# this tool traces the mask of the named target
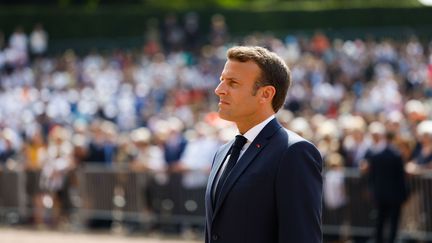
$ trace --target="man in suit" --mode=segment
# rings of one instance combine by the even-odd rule
[[[275,118],[275,114],[283,104],[290,84],[290,72],[283,60],[274,53],[260,47],[233,47],[227,51],[228,60],[225,65],[215,92],[220,99],[218,112],[221,118],[235,122],[239,132],[235,140],[223,145],[217,152],[214,158],[205,196],[206,212],[206,228],[205,239],[206,243],[313,243],[322,242],[321,221],[322,189],[322,158],[314,145],[294,133],[283,128]]]
[[[386,242],[393,243],[396,239],[400,216],[401,208],[403,203],[407,198],[407,191],[403,160],[402,156],[394,144],[394,138],[395,134],[386,131],[384,125],[379,122],[372,122],[368,128],[374,142],[373,146],[368,150],[365,156],[367,163],[365,168],[369,176],[369,185],[378,213],[375,229],[375,243],[381,243]],[[387,240],[384,242],[384,227],[387,220],[390,220],[390,231]]]

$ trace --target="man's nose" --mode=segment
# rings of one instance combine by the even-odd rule
[[[225,87],[224,82],[220,82],[218,86],[216,87],[215,91],[214,91],[216,95],[220,96],[226,94],[226,90]]]

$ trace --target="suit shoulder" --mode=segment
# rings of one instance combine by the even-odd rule
[[[281,129],[283,134],[286,145],[283,155],[281,158],[281,162],[283,161],[284,166],[297,165],[301,164],[304,165],[308,164],[315,168],[318,172],[322,170],[322,155],[313,143],[302,137],[296,133],[291,131],[287,129]],[[286,161],[290,161],[290,163],[285,163]],[[304,162],[312,162],[310,163],[302,163]]]
[[[298,134],[285,128],[281,130],[286,134],[287,143],[288,147],[292,147],[291,146],[300,142],[306,142],[308,144],[314,145],[311,142],[302,137]]]
[[[281,129],[284,142],[286,145],[286,151],[292,151],[290,152],[297,151],[308,151],[316,156],[316,157],[321,158],[321,155],[319,151],[313,143],[306,139],[302,137],[298,134],[294,132],[284,128],[285,129]]]

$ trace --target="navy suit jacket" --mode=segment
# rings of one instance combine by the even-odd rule
[[[407,185],[405,176],[403,158],[399,151],[393,146],[387,145],[385,149],[382,151],[375,153],[368,151],[365,157],[369,164],[369,178],[370,188],[372,191],[376,203],[393,204],[401,204],[407,199]]]
[[[221,191],[218,203],[213,207],[212,189],[218,171],[222,165],[224,160],[233,141],[221,147],[215,155],[205,195],[206,213],[206,224],[205,243],[317,243],[322,242],[321,220],[322,196],[322,158],[315,146],[298,135],[283,128],[274,118],[264,128],[250,145],[234,167]]]

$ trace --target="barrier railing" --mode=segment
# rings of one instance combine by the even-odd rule
[[[78,180],[74,185],[65,185],[76,194],[69,193],[68,198],[71,202],[67,214],[78,224],[85,226],[89,220],[97,219],[110,220],[113,225],[120,225],[126,222],[133,222],[141,224],[199,225],[201,228],[204,224],[204,201],[205,183],[187,184],[188,176],[197,179],[197,175],[134,172],[122,167],[107,167],[87,166],[76,170],[73,176]],[[347,201],[343,207],[332,209],[323,204],[323,228],[324,234],[335,234],[349,237],[356,236],[368,237],[372,235],[376,213],[370,198],[367,185],[367,179],[355,170],[346,170],[344,183]],[[399,238],[404,239],[432,240],[432,173],[409,177],[410,196],[404,205],[401,220]],[[26,181],[27,177],[26,172],[0,171],[0,220],[4,223],[16,223],[31,216],[34,209],[31,202],[31,197],[26,194]]]
[[[368,187],[367,177],[362,175],[358,170],[344,170],[345,179],[344,184],[346,194],[347,202],[343,207],[333,209],[329,209],[324,203],[323,208],[323,227],[324,233],[341,235],[346,237],[355,236],[360,236],[369,237],[373,234],[377,212],[373,205],[371,196]],[[408,176],[409,197],[402,207],[401,217],[399,231],[399,238],[403,239],[432,240],[432,173],[422,174],[423,175]],[[393,189],[398,191],[398,188]]]

